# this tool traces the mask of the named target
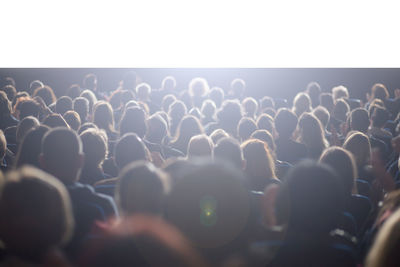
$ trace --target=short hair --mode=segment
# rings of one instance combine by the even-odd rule
[[[144,160],[149,160],[150,156],[148,151],[145,145],[141,139],[137,134],[133,133],[127,133],[119,139],[115,146],[114,151],[114,160],[119,170],[120,170],[130,163],[135,161]]]
[[[144,96],[148,97],[150,95],[151,91],[151,86],[147,83],[141,83],[137,85],[135,90],[136,90],[137,97],[138,96]]]
[[[229,134],[225,131],[224,130],[219,128],[219,129],[214,130],[214,131],[209,135],[212,140],[214,144],[218,144],[216,143],[221,139],[225,137],[229,137]]]
[[[367,110],[363,108],[357,108],[353,110],[352,110],[350,114],[350,126],[351,130],[358,131],[365,133],[367,132],[369,127],[370,123],[369,115]]]
[[[201,112],[204,116],[205,117],[209,118],[214,116],[216,111],[216,103],[215,105],[214,101],[207,99],[202,103]]]
[[[53,113],[54,114],[50,114],[44,118],[43,123],[45,125],[51,127],[49,128],[62,127],[69,128],[69,126],[68,124],[63,117],[59,114]]]
[[[349,95],[348,90],[345,86],[341,85],[332,88],[332,94],[333,98],[335,101],[341,98],[349,98]]]
[[[91,128],[86,130],[80,134],[80,139],[81,137],[83,151],[85,155],[85,165],[92,167],[99,167],[104,161],[107,155],[108,151],[108,143],[106,132],[96,129]]]
[[[200,77],[196,77],[191,80],[189,84],[189,92],[191,96],[203,96],[208,93],[209,89],[209,87],[208,83],[206,79]]]
[[[318,118],[321,123],[323,127],[323,128],[327,128],[327,127],[329,123],[330,118],[330,114],[328,110],[325,107],[321,106],[317,106],[317,107],[313,109],[312,113]]]
[[[162,214],[165,198],[169,190],[169,178],[163,171],[155,167],[151,162],[139,161],[127,165],[121,172],[116,190],[116,196],[117,202],[122,212],[127,215],[131,215],[136,213],[157,214]]]
[[[371,116],[372,126],[380,128],[384,127],[384,126],[389,119],[390,117],[389,112],[384,108],[377,106],[375,106],[374,110]]]
[[[164,96],[162,100],[161,105],[163,111],[168,112],[169,110],[169,108],[173,102],[177,100],[175,96],[172,94],[168,94]]]
[[[215,104],[217,108],[219,108],[224,100],[225,94],[223,90],[221,88],[217,87],[212,87],[210,91],[209,92],[208,96],[210,100],[212,100]]]
[[[312,102],[312,106],[315,107],[319,105],[319,97],[321,93],[321,88],[318,82],[313,81],[308,84],[306,88],[306,93],[309,95]]]
[[[61,96],[56,102],[56,107],[55,105],[56,112],[62,115],[66,112],[70,110],[72,110],[72,100],[70,97],[66,96]]]
[[[93,112],[93,107],[96,102],[97,102],[97,98],[95,94],[90,90],[86,89],[87,90],[83,90],[80,96],[86,98],[88,100],[89,104],[89,113],[92,114]]]
[[[259,115],[256,122],[258,130],[259,129],[263,129],[268,131],[271,133],[272,133],[275,127],[274,124],[274,118],[267,114],[263,113]]]
[[[7,97],[6,93],[2,91],[0,91],[0,116],[5,116],[10,115],[12,110],[11,103]]]
[[[343,121],[346,121],[347,115],[350,110],[350,107],[346,101],[340,98],[340,99],[337,100],[334,107],[333,113],[336,118]]]
[[[94,123],[90,122],[85,122],[87,123],[82,124],[78,130],[77,132],[79,135],[84,131],[88,129],[93,129],[91,128],[98,130],[99,128]]]
[[[33,96],[40,96],[44,101],[46,105],[47,106],[48,106],[56,101],[56,97],[53,90],[50,86],[46,85],[45,86],[37,88],[33,93]]]
[[[81,125],[81,121],[80,116],[76,111],[70,110],[66,112],[63,117],[70,127],[72,129],[76,131],[79,129]]]
[[[179,100],[175,100],[169,107],[168,114],[171,118],[172,119],[180,119],[187,113],[187,109],[185,104],[181,101]]]
[[[89,89],[91,90],[95,89],[95,88],[97,84],[97,76],[95,74],[91,73],[86,75],[85,76],[83,80],[83,86],[85,89]]]
[[[66,92],[66,96],[70,97],[73,100],[80,96],[81,92],[81,88],[79,84],[74,84],[72,85],[68,88]]]
[[[224,130],[229,131],[231,135],[232,134],[236,135],[237,127],[238,122],[239,122],[242,117],[243,113],[242,108],[238,100],[226,100],[222,103],[221,107],[217,113],[217,117],[220,123],[224,125],[225,125]]]
[[[5,92],[9,101],[13,101],[13,100],[17,93],[16,88],[12,85],[7,85],[1,88],[1,90]]]
[[[113,110],[111,106],[108,102],[102,100],[97,102],[93,108],[94,108],[93,113],[93,122],[101,129],[103,129],[107,131],[114,132],[114,117]]]
[[[257,126],[257,125],[254,120],[248,117],[244,117],[239,121],[237,129],[238,135],[241,141],[244,141],[250,138],[251,134],[258,129]]]
[[[246,115],[247,116],[253,118],[256,114],[258,110],[258,104],[256,100],[254,98],[250,97],[246,97],[246,98],[242,100],[242,104],[244,111]]]
[[[334,102],[333,97],[331,93],[322,93],[319,98],[320,100],[320,105],[324,107],[329,111],[331,112],[334,106]]]
[[[168,126],[164,119],[161,115],[157,114],[152,114],[147,120],[147,125],[148,127],[146,135],[146,139],[151,142],[160,143],[162,142],[163,138],[169,136],[168,130]]]
[[[384,100],[388,98],[389,98],[389,93],[385,85],[384,85],[380,83],[375,83],[371,89],[371,98],[373,99],[377,99]]]
[[[239,168],[242,166],[243,160],[243,153],[239,142],[235,139],[231,137],[223,137],[218,141],[214,147],[213,151],[215,160],[216,159],[222,159],[231,163]]]
[[[14,79],[14,78],[7,76],[9,77],[3,77],[1,80],[0,88],[1,87],[8,85],[11,85],[15,87],[16,87],[16,83]]]
[[[274,153],[275,149],[276,151],[276,145],[274,139],[272,135],[268,130],[260,129],[255,131],[254,131],[250,137],[250,138],[255,139],[257,139],[267,143],[268,147],[270,149],[271,155],[272,153],[275,157]]]
[[[369,138],[366,134],[359,132],[354,132],[347,137],[343,145],[343,148],[351,152],[353,155],[356,161],[357,167],[359,168],[363,167],[367,164],[371,154],[371,146]]]
[[[19,110],[19,119],[21,120],[26,117],[28,116],[32,116],[38,118],[41,109],[40,105],[36,100],[32,99],[25,99],[23,100],[22,100],[16,104],[16,110]]]
[[[208,136],[204,134],[203,134],[192,136],[189,142],[187,152],[187,156],[190,158],[197,157],[201,157],[208,156],[212,157],[213,153],[213,141]]]
[[[28,116],[21,120],[18,124],[16,134],[16,139],[17,143],[21,143],[24,137],[27,133],[30,130],[40,125],[40,123],[37,118],[30,116]]]
[[[239,78],[233,79],[230,86],[232,91],[236,96],[240,96],[244,93],[246,86],[246,84],[244,80]]]
[[[260,103],[260,109],[263,110],[267,108],[275,108],[275,103],[273,99],[274,98],[272,98],[268,96],[263,96],[265,97],[261,98]]]
[[[38,80],[36,80],[32,81],[29,85],[29,93],[31,94],[38,88],[43,87],[45,86],[42,81]]]
[[[162,80],[161,84],[161,88],[164,89],[166,89],[166,87],[171,87],[167,89],[174,89],[176,86],[176,81],[175,77],[171,76],[167,76]]]
[[[274,119],[275,127],[275,128],[280,136],[288,137],[290,138],[296,128],[298,123],[298,119],[295,113],[292,111],[286,108],[283,108],[279,109]]]
[[[293,111],[297,114],[295,115],[299,116],[305,112],[310,112],[311,110],[311,100],[309,96],[306,93],[300,92],[295,97],[293,101]]]
[[[73,233],[74,223],[71,203],[68,192],[62,184],[50,175],[34,167],[26,166],[19,169],[8,173],[0,196],[1,232],[2,239],[7,247],[19,256],[31,258],[43,258],[50,248],[65,245],[70,239]]]
[[[125,134],[130,132],[135,133],[141,138],[142,138],[146,135],[148,126],[147,125],[147,118],[145,113],[142,108],[138,107],[131,107],[127,109],[126,109],[121,119],[120,126],[120,134],[121,136]]]
[[[4,133],[0,128],[0,160],[1,162],[4,158],[6,154],[7,150],[7,141],[5,137]]]

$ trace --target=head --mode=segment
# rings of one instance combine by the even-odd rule
[[[169,110],[169,106],[170,108],[171,104],[177,100],[175,96],[172,94],[168,94],[164,96],[161,103],[162,110],[165,112],[168,112]]]
[[[243,109],[246,117],[255,118],[256,115],[258,110],[258,105],[257,101],[253,98],[252,97],[248,97],[244,99],[243,98],[242,105]]]
[[[299,131],[299,141],[305,144],[309,148],[315,148],[317,155],[311,155],[317,157],[318,159],[321,154],[323,150],[327,147],[328,143],[327,143],[322,125],[318,119],[311,113],[304,113],[300,116],[298,125]]]
[[[139,107],[133,107],[126,109],[122,117],[120,124],[120,134],[121,136],[127,133],[136,133],[139,137],[143,139],[146,134],[148,127],[147,122],[147,118],[145,112]]]
[[[68,88],[66,92],[66,96],[70,97],[73,100],[80,96],[82,90],[81,89],[81,88],[79,84],[74,84],[72,85]]]
[[[320,83],[315,82],[311,82],[307,85],[306,92],[309,96],[311,100],[313,108],[319,105],[319,97],[321,93],[321,88],[319,84]]]
[[[108,141],[106,133],[103,131],[91,128],[93,129],[88,129],[81,133],[80,136],[82,143],[83,152],[85,156],[84,168],[88,168],[91,169],[96,168],[100,168],[106,157],[108,153]]]
[[[87,89],[83,91],[82,92],[80,96],[87,99],[89,103],[89,114],[93,114],[93,107],[96,103],[97,102],[97,98],[95,94],[90,90]]]
[[[37,101],[33,99],[28,98],[17,102],[15,109],[18,113],[18,116],[20,120],[28,116],[32,116],[37,118],[39,117],[40,109],[40,105]]]
[[[178,143],[182,144],[182,149],[185,150],[181,152],[186,152],[187,150],[187,146],[190,140],[190,138],[196,135],[205,133],[204,132],[203,128],[201,125],[200,121],[195,117],[191,115],[186,115],[181,121],[178,127],[176,135],[174,140],[173,143]]]
[[[354,132],[347,137],[342,147],[352,153],[355,159],[358,169],[359,169],[368,164],[371,154],[371,146],[370,141],[367,135],[363,133],[359,132]]]
[[[37,88],[33,93],[33,97],[38,96],[40,96],[44,101],[46,105],[47,106],[48,106],[56,101],[56,97],[53,90],[50,86],[46,85],[45,86]]]
[[[32,129],[28,132],[27,132],[25,136],[22,140],[19,146],[15,161],[15,167],[18,168],[26,164],[34,166],[40,169],[39,156],[41,153],[41,145],[43,137],[47,131],[51,130],[49,127],[42,125],[34,129]]]
[[[1,129],[0,132],[0,162],[2,162],[3,161],[7,151],[7,141],[5,137],[4,133]]]
[[[32,81],[29,85],[28,93],[30,94],[34,94],[32,93],[35,92],[36,89],[40,88],[45,86],[42,81],[38,80],[33,80],[35,81]]]
[[[380,83],[375,83],[371,89],[371,100],[376,99],[384,100],[388,98],[389,98],[389,93],[385,85],[384,85]]]
[[[176,81],[175,77],[171,76],[166,76],[162,81],[161,85],[161,89],[163,90],[170,91],[174,91],[176,87]]]
[[[271,133],[275,132],[274,131],[275,126],[274,125],[274,118],[268,114],[262,113],[257,119],[256,123],[258,129],[263,129],[268,131]]]
[[[328,110],[325,107],[321,106],[316,106],[318,107],[314,108],[312,112],[314,116],[318,118],[322,125],[324,129],[327,129],[330,119],[330,114]]]
[[[86,90],[87,89],[94,91],[97,89],[97,76],[95,74],[91,73],[86,75],[85,76],[83,80],[83,86]]]
[[[114,149],[114,157],[115,163],[119,170],[121,170],[127,165],[132,162],[137,161],[150,161],[150,154],[147,148],[141,139],[137,134],[131,133],[127,133],[119,139]]]
[[[390,117],[389,112],[384,108],[377,106],[376,105],[371,115],[371,123],[373,127],[382,128],[383,128]]]
[[[270,97],[268,96],[264,96],[260,101],[260,110],[263,110],[269,108],[273,108],[273,109],[275,108],[275,104],[274,100]]]
[[[246,88],[246,84],[244,80],[239,78],[235,78],[237,79],[232,80],[231,85],[231,91],[233,95],[234,96],[240,98],[244,93]]]
[[[271,154],[274,156],[275,156],[276,145],[272,134],[269,131],[262,129],[254,131],[250,137],[252,139],[257,139],[266,143],[267,143],[269,149]]]
[[[201,114],[206,118],[213,118],[215,114],[216,110],[216,105],[213,101],[208,99],[203,102],[201,109]]]
[[[16,134],[16,140],[18,144],[20,144],[27,133],[28,131],[37,127],[41,124],[40,123],[37,118],[31,116],[27,116],[29,117],[26,117],[18,123]]]
[[[43,120],[43,124],[51,128],[60,127],[70,128],[69,127],[69,126],[62,116],[60,114],[52,113],[54,114],[50,114]]]
[[[11,103],[7,97],[6,93],[2,91],[0,91],[0,116],[2,117],[9,116],[11,114],[12,110]]]
[[[214,158],[217,160],[223,160],[227,161],[231,163],[239,168],[244,167],[244,162],[243,153],[240,144],[236,139],[229,137],[224,137],[218,141],[214,147],[213,154],[214,152]]]
[[[310,112],[311,110],[311,100],[309,96],[305,93],[301,92],[296,95],[293,101],[293,110],[296,114],[298,117],[305,112]]]
[[[47,132],[42,139],[42,145],[41,154],[39,159],[41,167],[46,171],[65,183],[69,183],[77,181],[84,162],[84,156],[82,148],[82,143],[80,137],[72,130],[61,127],[59,128],[55,128]]]
[[[367,110],[363,108],[357,108],[353,110],[352,110],[350,114],[350,126],[351,130],[358,131],[363,133],[367,133],[370,122],[369,115]]]
[[[82,124],[80,128],[79,128],[77,132],[79,135],[83,132],[88,129],[94,129],[98,130],[99,129],[95,124],[90,122],[85,122],[87,123]]]
[[[346,101],[340,98],[336,102],[333,111],[333,116],[343,122],[344,122],[347,120],[347,116],[350,110],[350,108]]]
[[[291,138],[296,128],[298,123],[298,119],[296,114],[292,111],[286,108],[283,108],[279,109],[274,119],[275,124],[275,128],[280,138],[287,139]]]
[[[343,191],[346,197],[349,197],[353,193],[357,193],[356,180],[358,176],[357,168],[355,160],[352,154],[348,151],[340,147],[333,146],[325,150],[321,156],[319,160],[322,163],[326,164],[336,171],[343,187]]]
[[[242,108],[240,104],[237,100],[227,100],[222,103],[222,107],[218,110],[217,115],[218,120],[221,125],[223,129],[234,136],[238,135],[237,134],[237,126],[243,114]]]
[[[257,126],[257,125],[254,120],[248,117],[243,117],[239,122],[237,132],[239,137],[242,143],[243,142],[250,138],[251,134],[258,129]]]
[[[168,114],[172,121],[173,120],[178,121],[183,118],[183,116],[187,113],[187,109],[185,105],[182,101],[178,100],[174,101],[169,107]]]
[[[6,181],[2,187],[0,198],[0,235],[7,248],[21,258],[31,260],[43,260],[43,258],[50,248],[55,248],[67,243],[73,233],[74,223],[70,199],[67,191],[63,185],[56,179],[50,175],[36,168],[27,166],[17,170],[9,172],[6,177]]]
[[[93,112],[93,121],[99,128],[104,130],[107,132],[113,132],[114,130],[114,118],[113,111],[111,105],[107,102],[103,101],[99,101],[95,104]]]
[[[120,209],[124,215],[132,215],[140,213],[145,214],[162,215],[166,197],[169,190],[169,177],[161,170],[155,167],[151,162],[139,161],[127,165],[121,172],[119,176],[119,179],[116,190],[116,198]]]
[[[208,95],[209,99],[213,101],[215,104],[217,108],[219,108],[224,100],[225,94],[223,90],[221,88],[217,87],[212,87]]]
[[[187,155],[189,159],[196,157],[212,157],[213,155],[213,143],[211,139],[211,138],[204,134],[200,134],[202,135],[196,135],[191,138],[188,145]]]
[[[7,85],[3,87],[0,90],[5,92],[9,101],[13,101],[13,100],[17,93],[16,88],[12,85]]]
[[[89,112],[89,102],[86,98],[82,97],[78,97],[74,99],[73,104],[73,110],[79,114],[80,119],[81,123],[83,123],[87,121]]]
[[[141,83],[136,86],[136,95],[138,100],[147,101],[149,99],[151,91],[151,86],[147,83]]]
[[[333,111],[334,105],[333,97],[331,93],[322,93],[319,98],[320,102],[320,105],[324,107],[331,113]]]
[[[66,112],[63,117],[66,122],[67,122],[71,129],[75,130],[77,132],[81,125],[80,115],[76,112],[72,110],[70,110]]]
[[[192,97],[201,97],[207,94],[209,90],[209,86],[207,80],[203,78],[198,77],[193,79],[192,79],[189,84],[189,92]]]
[[[72,100],[70,97],[66,96],[61,96],[56,102],[56,112],[62,115],[66,112],[70,110],[72,110]]]
[[[349,98],[349,94],[347,88],[345,86],[341,85],[332,88],[332,95],[335,102],[340,99],[343,98],[347,99]]]
[[[164,138],[169,136],[168,127],[167,123],[166,122],[162,116],[158,114],[154,114],[147,119],[147,124],[148,128],[146,135],[146,139],[152,143],[161,144]]]
[[[217,129],[215,130],[209,135],[212,140],[214,144],[218,144],[216,143],[221,139],[225,137],[229,137],[229,134],[222,129]]]

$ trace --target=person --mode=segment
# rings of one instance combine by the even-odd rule
[[[95,94],[90,90],[86,89],[87,90],[83,90],[80,96],[86,98],[89,102],[89,113],[92,117],[93,113],[93,108],[97,101],[97,98]]]
[[[349,94],[348,90],[345,86],[341,85],[333,87],[331,91],[332,91],[332,95],[334,100],[334,102],[336,102],[340,99],[347,99],[349,98]]]
[[[305,112],[310,112],[311,110],[311,100],[309,96],[305,93],[301,92],[296,95],[293,101],[293,106],[292,111],[299,117]]]
[[[178,126],[183,117],[186,115],[187,111],[186,105],[181,101],[179,99],[171,104],[169,108],[168,113],[170,120],[170,134],[173,136],[175,136]]]
[[[72,130],[60,127],[52,129],[45,134],[42,141],[41,150],[39,161],[42,169],[58,178],[66,187],[71,198],[76,226],[73,237],[67,249],[71,257],[76,256],[77,250],[82,241],[89,233],[93,225],[96,220],[104,221],[110,218],[118,216],[117,210],[114,202],[112,198],[102,194],[96,193],[92,187],[88,185],[84,185],[78,182],[79,176],[84,163],[84,156],[80,137]]]
[[[115,129],[114,118],[111,105],[107,102],[101,100],[96,103],[93,108],[93,123],[94,123],[100,128],[98,129],[103,129],[107,134],[109,141],[113,141],[117,139],[117,132]]]
[[[64,113],[63,117],[64,119],[70,127],[72,129],[76,131],[80,128],[81,125],[80,116],[76,111],[70,110],[65,113]]]
[[[209,136],[215,145],[216,143],[217,145],[217,142],[221,139],[225,137],[230,137],[230,135],[222,129],[217,129],[213,131]]]
[[[313,115],[318,118],[319,122],[320,121],[324,131],[325,138],[329,141],[331,137],[332,134],[331,133],[329,130],[330,113],[329,112],[325,107],[321,106],[316,106],[312,111]]]
[[[148,128],[146,115],[143,109],[139,107],[131,107],[127,109],[126,109],[121,119],[119,132],[121,137],[125,134],[130,132],[135,133],[141,138],[143,139],[146,134]]]
[[[192,137],[199,134],[203,134],[204,132],[203,128],[201,124],[197,118],[191,115],[186,115],[179,124],[176,135],[172,141],[171,140],[170,145],[171,147],[180,151],[186,155],[189,142],[191,137]]]
[[[7,128],[12,126],[16,126],[18,124],[18,120],[12,115],[12,110],[11,103],[8,99],[6,93],[2,91],[0,91],[0,130],[4,130],[3,131]]]
[[[67,89],[66,94],[66,96],[70,97],[73,101],[74,100],[78,97],[79,97],[82,91],[80,85],[78,84],[73,84]]]
[[[205,126],[210,123],[212,123],[216,121],[215,116],[216,109],[216,105],[212,100],[208,99],[204,101],[201,108],[201,112],[202,116],[201,121],[202,125]]]
[[[193,102],[194,107],[201,108],[201,106],[209,90],[209,86],[207,80],[203,78],[199,77],[196,77],[191,80],[189,84],[189,93],[192,99],[192,104]]]
[[[177,99],[176,96],[172,94],[167,94],[162,98],[161,105],[162,111],[167,112],[169,111],[169,108],[173,102],[174,103]]]
[[[235,78],[237,79],[233,79],[230,85],[230,89],[229,94],[231,99],[237,99],[240,101],[241,101],[244,95],[246,88],[246,84],[244,80],[239,78]]]
[[[8,99],[12,102],[15,97],[17,93],[16,88],[12,85],[7,85],[3,87],[2,86],[1,91],[4,91],[6,94]]]
[[[231,137],[223,137],[217,142],[213,149],[214,158],[217,160],[224,160],[229,162],[233,164],[236,168],[240,170],[244,169],[245,165],[246,164],[243,156],[243,152],[239,142],[235,139]]]
[[[239,121],[237,129],[238,136],[240,141],[243,142],[250,138],[251,134],[258,129],[257,126],[256,122],[252,119],[248,117],[244,117]]]
[[[63,96],[59,98],[58,98],[56,102],[55,109],[56,113],[60,114],[61,115],[65,114],[67,111],[72,110],[73,103],[71,98],[67,96]]]
[[[7,164],[4,159],[5,159],[6,154],[7,150],[7,141],[4,134],[2,130],[0,130],[0,173],[6,172],[9,167],[8,168]]]
[[[199,134],[201,135],[196,135],[190,138],[189,145],[188,143],[187,155],[188,159],[191,159],[197,157],[213,157],[213,144],[212,140],[208,136],[204,134]]]
[[[224,90],[219,87],[212,87],[209,92],[208,97],[208,98],[214,102],[217,108],[220,108],[222,103],[223,103],[225,96]]]
[[[211,123],[207,126],[206,133],[209,134],[220,127],[222,129],[234,137],[237,137],[237,126],[243,114],[243,110],[238,100],[225,100],[222,104],[221,108],[217,111],[217,123]]]
[[[274,122],[274,118],[267,114],[263,113],[259,115],[256,122],[258,130],[259,129],[263,129],[269,131],[270,133],[275,135],[275,129]]]
[[[56,113],[52,113],[45,117],[42,123],[47,126],[51,128],[60,127],[70,128],[68,124],[65,120],[60,114]]]
[[[44,87],[39,87],[34,91],[32,96],[34,97],[36,96],[40,96],[44,101],[45,102],[46,106],[50,106],[52,104],[56,101],[56,97],[53,90],[50,86],[46,85],[42,86]]]
[[[307,85],[306,90],[305,92],[307,93],[311,100],[312,107],[314,108],[318,107],[320,102],[319,98],[321,93],[321,88],[318,82],[312,81],[314,82],[311,82]]]
[[[307,148],[304,144],[297,142],[293,140],[293,134],[296,128],[298,123],[298,119],[295,113],[286,108],[282,108],[278,110],[278,111],[274,119],[275,123],[275,128],[279,137],[275,140],[276,146],[276,155],[278,160],[285,161],[294,164],[300,160],[307,157]]]
[[[152,114],[156,112],[159,108],[155,103],[151,101],[151,97],[150,99],[152,89],[148,83],[141,83],[136,86],[136,99],[141,102],[146,103],[150,110],[150,114]]]
[[[390,131],[384,129],[385,124],[386,124],[389,119],[390,118],[389,113],[386,109],[378,106],[374,106],[373,109],[371,117],[371,125],[368,131],[369,135],[371,135],[379,139],[380,138],[384,139],[386,138],[390,139],[393,137],[391,132],[388,132]]]
[[[78,97],[74,99],[73,104],[73,110],[79,114],[80,118],[81,124],[83,124],[88,121],[89,106],[89,102],[86,98],[82,97]]]
[[[51,264],[53,258],[57,258],[59,263],[68,264],[68,262],[61,254],[61,247],[69,241],[73,233],[74,225],[71,203],[68,193],[63,184],[50,175],[34,167],[25,166],[23,168],[7,173],[5,181],[2,185],[2,191],[0,195],[0,237],[6,248],[6,250],[0,264],[3,266],[27,266]]]
[[[307,154],[309,158],[314,159],[318,159],[322,153],[324,149],[328,147],[329,145],[328,141],[325,138],[324,132],[321,124],[319,120],[311,113],[303,113],[300,117],[298,125],[299,134],[298,141],[306,145],[307,149]]]
[[[242,106],[244,111],[244,115],[252,119],[255,119],[258,111],[258,104],[256,100],[254,98],[250,97],[246,97],[242,102]]]
[[[19,118],[17,119],[21,120],[28,116],[32,116],[36,118],[40,118],[39,117],[41,110],[40,104],[35,100],[30,98],[26,98],[28,99],[21,100],[16,103],[14,110],[14,114]]]

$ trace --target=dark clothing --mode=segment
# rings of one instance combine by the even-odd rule
[[[179,150],[175,148],[173,148],[169,146],[153,143],[150,142],[146,140],[143,140],[146,146],[149,150],[151,152],[159,152],[164,159],[170,158],[173,157],[183,157],[186,155]]]
[[[304,144],[300,143],[297,142],[290,139],[285,139],[279,138],[275,141],[276,145],[276,153],[277,159],[281,161],[285,161],[291,164],[294,164],[298,162],[298,161],[307,157],[307,148]]]
[[[12,126],[16,126],[18,124],[18,120],[14,117],[12,115],[8,115],[0,118],[0,129],[4,131],[7,128]]]
[[[111,176],[105,173],[100,169],[99,168],[91,169],[87,168],[83,168],[81,173],[79,181],[80,183],[85,184],[93,185],[97,182],[108,178],[111,178]]]

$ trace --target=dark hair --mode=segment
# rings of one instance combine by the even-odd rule
[[[24,137],[27,133],[30,130],[40,125],[40,123],[37,118],[30,116],[28,116],[21,120],[18,124],[16,132],[16,138],[17,144],[21,143]]]
[[[223,102],[221,107],[217,113],[217,117],[219,122],[220,123],[222,128],[229,133],[235,136],[237,135],[237,126],[239,122],[242,117],[242,108],[240,104],[237,100],[227,100]]]
[[[215,104],[217,108],[219,108],[224,100],[224,92],[221,88],[217,87],[213,87],[209,92],[208,96]]]
[[[68,124],[63,117],[59,114],[53,113],[54,114],[50,114],[43,120],[43,124],[48,126],[51,128],[60,127],[64,127],[69,128],[69,126]]]
[[[83,151],[85,155],[85,166],[92,167],[100,167],[107,155],[108,151],[107,135],[103,132],[97,129],[91,129],[86,130],[80,134],[80,139],[81,137]]]
[[[80,96],[82,90],[81,89],[79,84],[74,84],[72,85],[68,88],[66,92],[66,96],[70,97],[73,100]]]
[[[313,108],[319,105],[319,97],[321,93],[321,88],[319,84],[317,82],[313,81],[314,82],[311,82],[307,85],[306,92],[309,96],[311,100]]]
[[[147,148],[141,139],[137,134],[133,133],[128,133],[121,137],[115,146],[114,153],[114,159],[117,167],[120,171],[128,164],[135,161],[144,160],[149,160],[150,156]]]
[[[19,110],[19,119],[21,120],[26,117],[28,116],[32,116],[38,118],[41,109],[40,105],[36,100],[30,99],[25,99],[27,100],[23,100],[17,104],[16,109],[17,110]]]
[[[46,85],[45,86],[37,88],[34,92],[33,94],[34,98],[36,96],[40,96],[44,101],[46,105],[47,106],[48,106],[57,100],[54,93],[51,87],[50,87]]]
[[[1,90],[5,92],[9,101],[13,101],[13,100],[17,93],[16,88],[12,85],[7,85],[1,88]]]
[[[386,86],[380,83],[375,83],[371,89],[371,99],[379,99],[384,100],[388,98],[389,98],[389,94],[387,89]]]
[[[154,114],[147,119],[148,130],[146,135],[146,139],[151,142],[159,144],[161,144],[164,138],[169,136],[167,124],[162,116],[157,114]]]
[[[357,108],[350,112],[350,126],[351,130],[359,131],[365,133],[368,131],[368,126],[369,128],[370,122],[369,115],[367,110],[363,108]]]
[[[202,134],[204,131],[202,126],[201,125],[199,120],[195,117],[191,115],[186,115],[181,121],[178,127],[176,135],[173,141],[171,142],[171,146],[175,147],[176,148],[182,152],[185,153],[187,152],[187,147],[189,143],[191,137],[195,135]]]
[[[72,129],[76,131],[80,128],[81,124],[81,122],[80,117],[78,113],[72,110],[70,110],[66,112],[63,117],[70,127]]]
[[[319,98],[320,100],[320,105],[324,107],[331,113],[334,107],[334,102],[333,97],[331,93],[322,93]]]
[[[256,124],[257,122],[257,128],[259,129],[263,129],[269,131],[271,134],[273,131],[275,126],[274,125],[274,118],[268,114],[262,113],[257,119]]]
[[[103,101],[99,101],[95,104],[93,114],[93,121],[100,129],[104,129],[107,133],[108,134],[110,132],[114,132],[114,118],[113,111],[111,105],[107,102]]]
[[[214,158],[218,159],[222,159],[232,163],[233,165],[238,167],[239,168],[242,166],[243,162],[243,153],[239,143],[236,139],[229,137],[225,137],[221,139],[220,139],[214,147]]]
[[[94,90],[96,87],[97,83],[97,79],[96,75],[91,73],[86,75],[85,76],[83,80],[83,87],[86,89]]]
[[[0,91],[0,116],[3,117],[7,117],[5,116],[10,115],[12,110],[11,103],[7,97],[6,93],[2,91]]]
[[[126,109],[121,119],[120,126],[120,134],[121,136],[127,133],[136,133],[140,138],[144,138],[146,134],[148,125],[147,127],[146,115],[144,111],[139,107],[131,107],[127,109]]]
[[[72,99],[68,96],[61,96],[56,102],[55,108],[57,113],[58,113],[61,115],[62,115],[66,112],[70,110],[72,110]]]
[[[41,143],[44,136],[46,132],[50,130],[49,126],[41,125],[36,128],[29,131],[22,140],[17,153],[15,163],[15,167],[18,168],[26,164],[34,166],[40,168],[39,160],[39,156],[41,152]]]
[[[260,140],[268,144],[268,147],[271,153],[275,158],[274,152],[276,149],[276,145],[274,139],[272,135],[269,131],[263,129],[259,129],[252,133],[251,137],[249,138],[252,138]]]
[[[382,128],[390,118],[389,113],[386,109],[378,106],[375,106],[373,112],[371,116],[372,124],[372,126],[379,128]]]
[[[78,97],[74,99],[73,104],[73,110],[77,112],[79,114],[81,122],[86,122],[88,116],[89,110],[89,102],[86,98],[82,97]]]
[[[257,130],[257,126],[253,119],[252,119],[248,117],[243,117],[240,121],[239,120],[237,132],[239,137],[242,142],[250,138],[251,134],[255,131]]]
[[[275,108],[275,104],[274,100],[270,97],[268,96],[264,96],[260,101],[260,110],[263,110],[267,108]]]
[[[290,138],[292,135],[297,126],[298,120],[297,116],[294,112],[286,108],[282,108],[280,109],[279,109],[274,119],[275,124],[275,128],[277,131],[280,137],[286,138]]]
[[[169,108],[174,101],[176,101],[176,97],[172,94],[168,94],[164,96],[162,100],[161,105],[163,111],[168,112]]]
[[[7,141],[5,137],[4,133],[0,128],[0,160],[1,162],[4,158],[6,154],[7,150]]]

